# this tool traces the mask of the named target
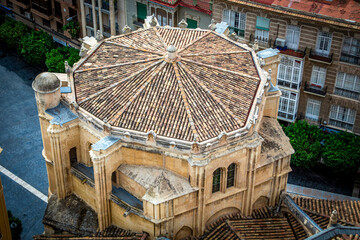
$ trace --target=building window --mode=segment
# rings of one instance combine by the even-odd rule
[[[237,12],[226,9],[224,9],[223,12],[223,16],[222,21],[227,23],[229,26],[230,33],[231,33],[235,32],[238,36],[243,37],[245,36],[246,18],[246,14],[241,12]]]
[[[143,4],[139,2],[135,3],[137,4],[137,21],[141,23],[144,23],[145,18],[146,20],[147,12],[147,5]]]
[[[72,167],[74,165],[77,164],[77,156],[76,147],[74,147],[70,149],[69,153],[70,163]]]
[[[281,58],[278,70],[277,83],[280,86],[282,86],[297,90],[299,89],[301,81],[301,76],[302,72],[301,70],[302,66],[302,62],[299,60],[285,56],[281,57]]]
[[[297,26],[292,25],[288,25],[287,27],[286,40],[286,44],[289,49],[296,50],[298,49],[299,42],[300,36],[300,28]]]
[[[313,88],[322,89],[324,86],[325,81],[326,77],[326,68],[319,67],[317,66],[313,66],[313,68],[310,82],[310,86]]]
[[[221,168],[216,169],[213,173],[213,177],[212,192],[213,193],[220,191],[221,184],[221,180],[222,174]]]
[[[316,100],[310,99],[308,99],[306,113],[305,117],[308,119],[315,121],[317,121],[319,116],[320,110],[321,102]]]
[[[197,28],[197,22],[198,21],[194,20],[188,18],[186,19],[188,26],[188,28],[195,29]]]
[[[47,19],[42,19],[43,26],[45,26],[49,28],[50,28],[50,21],[46,20]]]
[[[329,124],[332,125],[346,129],[351,130],[352,130],[355,120],[356,115],[356,111],[352,109],[346,108],[336,105],[332,105],[331,107],[329,120]]]
[[[54,6],[55,10],[55,15],[57,18],[62,20],[62,11],[61,4],[59,2],[55,1],[54,4],[55,2]]]
[[[282,89],[281,88],[282,95],[280,98],[279,109],[278,113],[278,117],[283,119],[285,120],[294,121],[296,116],[296,110],[297,106],[296,105],[297,101],[298,93],[293,92]]]
[[[234,186],[235,184],[236,167],[236,165],[237,164],[233,163],[228,167],[227,172],[227,188]]]
[[[268,42],[269,38],[269,33],[270,19],[265,18],[263,17],[257,16],[256,25],[255,38],[259,40],[260,41],[264,42]]]
[[[345,37],[344,40],[341,54],[340,61],[342,61],[354,64],[360,65],[360,39],[357,39],[349,37]]]
[[[161,9],[157,9],[157,19],[160,26],[166,26],[167,24],[167,12],[165,10]]]
[[[316,54],[327,57],[329,55],[331,46],[331,41],[332,37],[331,33],[327,32],[320,31],[318,35],[317,43],[316,48]]]
[[[359,100],[360,98],[360,77],[355,75],[347,74],[348,73],[339,72],[337,76],[335,87],[334,94],[350,98]]]
[[[63,24],[59,22],[56,22],[57,27],[57,31],[61,33],[63,33]]]

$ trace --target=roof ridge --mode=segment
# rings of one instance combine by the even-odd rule
[[[160,61],[156,61],[155,63],[148,65],[150,66],[145,67],[142,69],[136,72],[125,78],[121,81],[119,81],[110,85],[109,86],[104,88],[105,89],[100,90],[95,93],[91,95],[90,95],[86,98],[77,104],[79,104],[79,105],[90,99],[99,95],[105,91],[118,85],[119,84],[129,80],[135,76],[147,70],[152,67],[153,67],[161,62],[161,59]]]
[[[245,74],[238,72],[233,71],[218,67],[212,66],[214,65],[209,65],[202,63],[196,62],[192,60],[184,58],[182,58],[183,61],[195,64],[202,66],[204,66],[210,68],[211,68],[225,72],[233,74],[236,74],[241,76],[250,78],[258,80],[260,80],[260,78],[258,77],[256,77]],[[220,55],[219,53],[218,55]]]
[[[190,54],[180,55],[183,57],[198,56],[206,56],[217,55],[230,54],[245,53],[249,53],[249,51],[245,50],[241,51],[234,51],[217,53],[206,53],[194,54]]]
[[[220,105],[230,116],[234,118],[237,123],[241,126],[244,124],[240,121],[239,117],[235,116],[235,115],[218,97],[213,94],[211,90],[206,87],[204,83],[200,80],[191,72],[189,68],[182,64],[182,68],[187,71],[187,74],[189,74],[204,90]]]
[[[180,76],[178,67],[176,63],[174,61],[173,65],[175,73],[181,94],[184,104],[185,109],[188,116],[188,119],[192,129],[194,137],[193,135],[193,141],[197,141],[197,139],[199,135],[196,129],[191,112],[189,106],[186,95],[184,91],[184,87],[182,81],[181,83],[181,78]]]
[[[129,100],[125,105],[112,119],[109,123],[112,124],[116,123],[115,122],[130,105],[139,95],[145,88],[154,78],[159,72],[159,71],[163,69],[166,63],[164,60],[160,65],[149,77],[146,81],[138,90]]]
[[[134,47],[132,46],[124,45],[119,43],[107,41],[106,41],[103,43],[111,44],[127,48],[131,49],[145,52],[154,54],[158,55],[163,56],[163,53],[152,51],[147,49]]]
[[[90,68],[81,70],[77,70],[73,73],[80,73],[88,71],[99,70],[105,69],[108,68],[118,67],[128,65],[132,65],[134,64],[148,62],[160,59],[163,57],[161,56],[153,58],[144,60],[140,60],[132,62],[120,63],[112,65],[104,66],[100,67]]]
[[[206,36],[210,35],[211,31],[208,31],[208,32],[198,38],[184,46],[183,48],[178,51],[178,53],[180,53],[187,48],[197,42],[202,39]]]
[[[165,51],[167,47],[167,45],[164,40],[161,36],[159,32],[158,33],[157,28],[154,27],[153,30],[154,28],[155,33],[163,44],[164,48]]]

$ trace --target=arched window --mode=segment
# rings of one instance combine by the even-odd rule
[[[227,188],[234,186],[235,184],[236,167],[236,165],[237,164],[233,163],[228,167],[227,172]]]
[[[214,193],[220,191],[222,172],[220,168],[216,169],[213,173],[213,179],[212,192]]]

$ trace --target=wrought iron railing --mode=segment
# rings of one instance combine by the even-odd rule
[[[308,92],[320,95],[325,96],[327,91],[327,86],[323,87],[322,88],[317,86],[310,83],[310,85],[306,80],[305,84],[304,89],[307,93]]]

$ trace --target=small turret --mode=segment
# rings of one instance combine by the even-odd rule
[[[39,113],[43,113],[45,110],[56,107],[60,102],[60,92],[61,82],[57,76],[55,74],[47,72],[43,72],[38,75],[37,76],[33,82],[32,87],[35,92],[36,100],[39,112]]]

